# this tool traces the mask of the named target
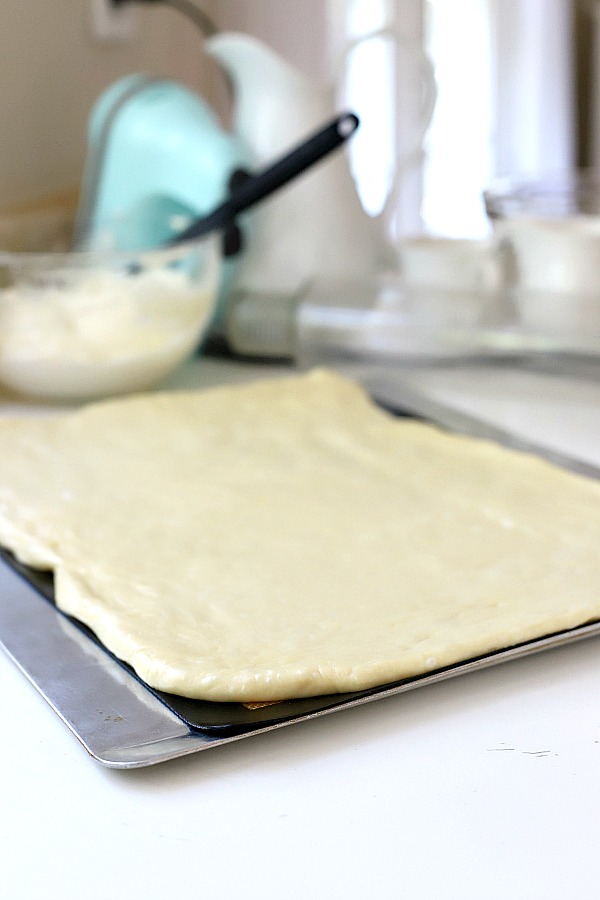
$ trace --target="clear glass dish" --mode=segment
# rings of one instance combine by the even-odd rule
[[[486,209],[492,223],[503,261],[505,291],[511,302],[521,331],[566,352],[600,354],[600,169],[580,169],[531,178],[509,178],[498,181],[484,195]]]

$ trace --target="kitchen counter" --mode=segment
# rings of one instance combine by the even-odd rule
[[[125,771],[105,769],[94,762],[10,660],[0,653],[0,676],[3,687],[2,741],[0,746],[2,895],[15,900],[162,900],[183,895],[258,900],[350,900],[369,897],[415,900],[590,900],[597,897],[597,838],[600,828],[600,638],[595,638],[145,769]],[[538,442],[600,465],[600,377],[562,377],[497,369],[472,368],[407,372],[401,377],[430,395]],[[193,361],[171,378],[166,388],[199,387],[287,370],[213,360]],[[0,415],[42,409],[0,397]]]

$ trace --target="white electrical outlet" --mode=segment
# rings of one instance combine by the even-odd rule
[[[94,36],[99,41],[109,43],[118,43],[132,41],[136,37],[138,25],[138,11],[135,3],[127,3],[120,5],[115,5],[109,0],[90,0],[91,6],[91,23]]]

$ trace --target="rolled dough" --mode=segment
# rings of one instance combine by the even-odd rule
[[[19,418],[0,421],[0,542],[26,564],[54,570],[57,606],[92,628],[104,644],[155,688],[191,697],[223,701],[265,701],[365,688],[422,673],[499,648],[600,618],[600,484],[557,469],[544,461],[485,442],[444,433],[433,426],[395,418],[375,407],[359,386],[325,370],[308,374],[198,392],[148,394],[99,403],[47,418]]]

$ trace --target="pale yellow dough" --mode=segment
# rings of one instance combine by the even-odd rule
[[[418,674],[600,617],[600,485],[487,442],[449,435],[431,426],[393,418],[375,407],[359,387],[333,374],[317,370],[306,375],[198,392],[147,395],[97,404],[49,418],[6,420],[0,424],[0,542],[28,564],[55,570],[57,605],[91,627],[105,644],[157,689],[210,700],[260,701],[359,689]]]

